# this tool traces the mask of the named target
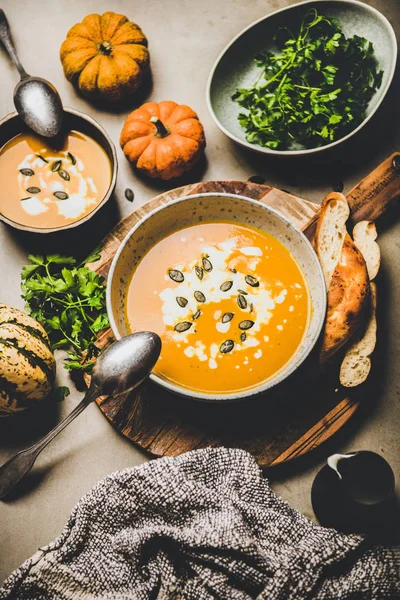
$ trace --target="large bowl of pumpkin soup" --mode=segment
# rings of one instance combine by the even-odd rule
[[[162,338],[162,351],[150,377],[154,382],[173,392],[196,399],[210,401],[239,400],[265,391],[281,382],[296,370],[309,354],[317,341],[323,324],[326,307],[326,292],[323,275],[316,254],[305,236],[278,212],[255,200],[230,194],[200,194],[175,200],[151,212],[132,229],[122,243],[113,261],[108,279],[107,305],[111,326],[117,339],[139,330],[153,330]]]
[[[64,109],[63,131],[55,138],[42,138],[26,128],[17,113],[10,114],[0,122],[0,219],[16,228],[39,233],[49,233],[77,226],[91,218],[109,199],[115,187],[117,172],[117,159],[114,145],[105,130],[91,117],[72,109]]]

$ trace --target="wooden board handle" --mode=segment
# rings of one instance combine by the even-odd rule
[[[347,199],[351,209],[351,217],[354,224],[363,220],[375,220],[383,214],[398,198],[400,194],[400,153],[396,152],[389,157],[368,175],[347,194]]]

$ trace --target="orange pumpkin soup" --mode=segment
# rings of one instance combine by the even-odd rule
[[[45,140],[33,134],[24,133],[17,135],[0,149],[0,179],[1,183],[0,212],[9,219],[19,224],[40,228],[55,228],[70,224],[79,220],[95,209],[107,193],[112,177],[110,161],[105,151],[95,140],[82,133],[71,131],[66,136],[62,147],[52,149],[50,140]]]
[[[126,318],[129,331],[151,330],[160,334],[163,343],[161,355],[153,372],[168,381],[200,392],[231,393],[254,387],[272,377],[290,361],[303,339],[310,318],[310,297],[302,271],[290,252],[273,236],[254,228],[227,222],[204,223],[179,230],[160,241],[143,257],[133,274],[126,297]]]

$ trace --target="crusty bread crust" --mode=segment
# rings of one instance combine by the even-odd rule
[[[370,282],[370,300],[366,322],[350,341],[340,368],[340,381],[343,386],[348,387],[354,387],[364,382],[368,377],[371,367],[371,356],[375,348],[377,336],[377,324],[376,317],[377,297],[376,286],[374,282]],[[375,278],[379,270],[380,264],[380,249],[376,241],[377,237],[377,231],[374,223],[367,221],[361,221],[353,228],[353,235],[354,241],[364,257],[366,263],[370,281]]]
[[[328,291],[328,305],[326,321],[322,341],[320,358],[323,363],[329,358],[349,340],[364,320],[364,312],[369,295],[369,280],[367,268],[364,258],[348,234],[346,232],[344,240],[340,259],[334,271]]]
[[[365,326],[356,334],[355,339],[351,341],[340,368],[340,383],[345,387],[354,387],[359,385],[367,379],[371,368],[371,361],[370,357],[374,350],[376,345],[377,331],[376,312],[377,302],[376,285],[372,282],[370,285],[370,302],[368,319]]]

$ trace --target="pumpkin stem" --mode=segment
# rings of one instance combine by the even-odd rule
[[[167,137],[171,133],[170,131],[163,123],[158,117],[154,116],[150,118],[150,122],[154,124],[156,128],[155,136],[162,138]]]
[[[108,41],[105,40],[98,44],[98,49],[102,54],[106,55],[110,55],[113,49],[112,44]]]

